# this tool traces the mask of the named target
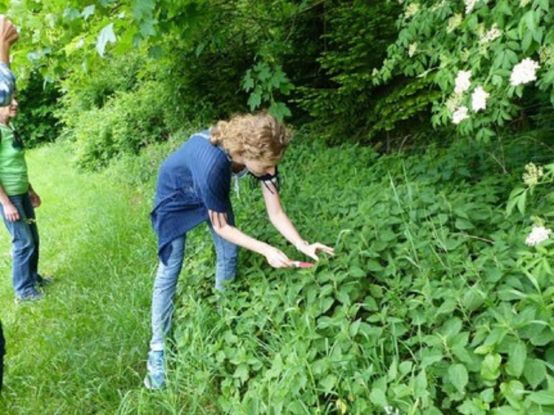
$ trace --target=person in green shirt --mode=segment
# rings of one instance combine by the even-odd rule
[[[13,94],[15,90],[15,78],[9,67],[9,58],[11,46],[16,42],[19,36],[15,26],[4,16],[0,15],[0,105],[6,105],[10,103]],[[2,324],[0,321],[0,393],[3,385],[4,365],[4,356],[6,352],[6,347]]]
[[[44,278],[38,273],[39,249],[39,238],[34,209],[40,206],[41,200],[39,196],[33,189],[29,181],[23,141],[12,127],[10,122],[17,114],[18,104],[14,95],[9,105],[0,106],[0,211],[7,229],[12,237],[13,253],[12,279],[17,302],[37,300],[41,299],[43,295],[37,288],[44,285],[51,280]]]

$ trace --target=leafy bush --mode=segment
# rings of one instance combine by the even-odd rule
[[[495,136],[493,128],[517,117],[530,100],[523,94],[527,84],[534,87],[533,92],[544,91],[539,96],[545,112],[552,123],[552,106],[554,102],[554,53],[552,47],[554,39],[552,4],[545,0],[498,1],[464,0],[464,2],[436,1],[404,2],[404,12],[398,18],[397,25],[400,29],[397,40],[389,46],[387,56],[381,68],[374,73],[376,83],[387,81],[393,76],[403,75],[410,77],[426,78],[441,90],[441,99],[435,102],[432,119],[434,125],[456,124],[460,133],[487,140]]]
[[[167,139],[169,131],[163,122],[167,104],[169,99],[166,85],[153,81],[143,83],[136,91],[118,93],[110,98],[102,108],[82,112],[75,121],[75,126],[73,130],[77,161],[80,166],[86,168],[95,168],[106,165],[114,158],[123,153],[135,154],[148,144],[161,140]]]
[[[19,105],[19,112],[14,121],[19,132],[28,147],[33,147],[39,144],[54,141],[58,136],[61,130],[61,124],[57,116],[57,112],[60,108],[59,99],[61,95],[58,86],[45,80],[38,73],[34,72],[26,82],[24,87],[20,88],[17,97]]]

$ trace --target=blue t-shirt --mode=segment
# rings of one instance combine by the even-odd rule
[[[231,174],[231,162],[223,150],[209,142],[209,130],[193,135],[178,149],[169,156],[162,164],[159,170],[154,206],[151,215],[152,224],[158,238],[158,256],[165,265],[171,253],[171,242],[199,224],[208,220],[208,209],[217,212],[226,213],[230,224],[234,225],[234,217],[230,200]]]

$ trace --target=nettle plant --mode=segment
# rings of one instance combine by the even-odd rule
[[[374,83],[381,84],[395,76],[426,78],[441,91],[440,97],[433,103],[432,120],[434,126],[455,124],[462,135],[473,134],[479,140],[487,140],[494,136],[493,127],[514,118],[518,111],[517,97],[522,98],[525,87],[536,86],[554,103],[554,25],[549,0],[466,0],[462,1],[430,0],[397,1],[404,4],[404,11],[398,18],[399,35],[395,43],[389,46],[387,56],[381,68],[374,71]]]

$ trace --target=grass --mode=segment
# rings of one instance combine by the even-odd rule
[[[149,329],[149,309],[152,278],[156,261],[154,240],[147,217],[148,206],[107,176],[79,173],[70,167],[70,151],[66,146],[53,145],[28,152],[28,161],[33,185],[44,201],[37,211],[41,245],[40,269],[42,273],[54,275],[55,283],[46,289],[46,298],[39,303],[15,305],[11,283],[11,261],[9,237],[6,230],[0,240],[1,261],[0,266],[0,310],[7,340],[6,374],[4,390],[0,402],[0,414],[110,414],[116,412],[120,402],[130,390],[141,388]]]

